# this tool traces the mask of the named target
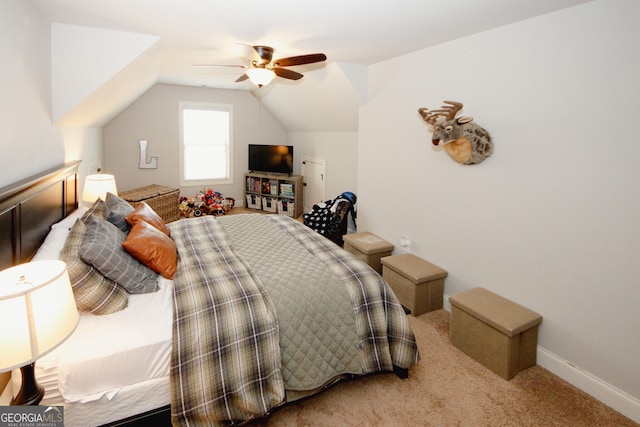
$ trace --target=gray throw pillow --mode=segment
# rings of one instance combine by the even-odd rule
[[[125,220],[126,217],[134,211],[134,208],[125,200],[112,193],[107,193],[104,204],[103,218],[113,224],[121,230],[126,233],[128,232],[128,226]]]
[[[134,294],[154,292],[158,290],[158,274],[142,264],[127,252],[122,245],[126,238],[126,234],[111,223],[91,214],[85,221],[87,228],[79,249],[79,254],[82,260],[92,265],[105,276],[122,286],[130,293]]]
[[[86,226],[81,220],[77,220],[71,228],[60,254],[60,259],[67,264],[67,268],[76,304],[79,310],[101,315],[113,313],[122,310],[128,306],[128,293],[115,282],[105,277],[91,265],[86,263],[79,257],[78,252],[82,239],[86,231]]]
[[[83,215],[80,219],[84,222],[89,215],[96,215],[102,217],[103,217],[104,207],[104,202],[102,199],[98,198],[88,209]]]

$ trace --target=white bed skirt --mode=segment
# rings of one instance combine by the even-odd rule
[[[64,423],[66,427],[93,427],[116,421],[166,406],[170,405],[170,384],[169,377],[158,378],[122,387],[110,400],[106,395],[99,399],[84,403],[74,402],[64,402],[57,385],[57,375],[53,372],[45,372],[41,369],[37,376],[38,383],[45,388],[45,396],[39,405],[44,406],[64,406]],[[21,378],[20,369],[12,371],[11,387],[14,393],[20,388]]]
[[[166,406],[170,404],[170,388],[169,377],[154,379],[124,387],[110,400],[105,396],[98,400],[84,403],[66,403],[64,412],[65,426],[74,427],[97,426],[122,419]]]

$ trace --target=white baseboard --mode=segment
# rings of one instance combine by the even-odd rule
[[[629,418],[636,422],[640,422],[640,401],[627,393],[611,385],[586,371],[583,370],[542,347],[538,345],[537,352],[537,363],[544,368],[571,384]]]
[[[537,364],[586,393],[624,415],[634,421],[640,423],[640,400],[613,386],[584,370],[579,368],[548,350],[538,345],[537,350]],[[449,295],[444,294],[443,307],[446,311],[451,312],[451,306],[449,302]]]

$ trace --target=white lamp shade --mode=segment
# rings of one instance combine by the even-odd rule
[[[86,202],[93,203],[99,198],[105,200],[107,192],[117,195],[117,189],[114,175],[108,174],[94,174],[92,175],[88,175],[85,179],[82,200]]]
[[[31,363],[55,348],[68,338],[77,326],[79,317],[65,262],[56,260],[46,260],[22,264],[0,271],[0,349],[0,372],[17,368]]]
[[[251,81],[258,86],[263,86],[268,84],[272,81],[276,74],[271,70],[264,68],[252,68],[248,70],[247,69],[246,73]]]

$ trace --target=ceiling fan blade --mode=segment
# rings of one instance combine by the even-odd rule
[[[242,68],[246,68],[246,66],[242,65],[221,64],[220,64],[194,64],[191,66],[196,67],[227,67]]]
[[[272,47],[259,45],[257,46],[253,46],[254,49],[257,53],[260,58],[260,60],[255,62],[259,63],[264,64],[266,64],[265,65],[270,63],[273,57],[274,50]]]
[[[255,65],[258,64],[267,64],[271,62],[273,55],[274,50],[272,47],[259,45],[253,46],[241,43],[238,43],[240,50],[240,56]]]
[[[327,59],[325,54],[319,53],[315,53],[317,54],[312,54],[290,57],[278,59],[272,62],[274,65],[280,67],[292,66],[301,65],[319,62],[324,61]]]
[[[298,80],[302,78],[303,74],[290,70],[282,68],[273,68],[274,73],[278,76],[284,78],[294,80]]]
[[[250,77],[245,73],[235,80],[235,82],[241,82],[246,80]]]

